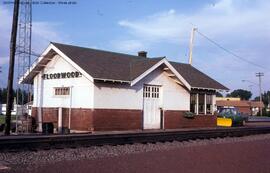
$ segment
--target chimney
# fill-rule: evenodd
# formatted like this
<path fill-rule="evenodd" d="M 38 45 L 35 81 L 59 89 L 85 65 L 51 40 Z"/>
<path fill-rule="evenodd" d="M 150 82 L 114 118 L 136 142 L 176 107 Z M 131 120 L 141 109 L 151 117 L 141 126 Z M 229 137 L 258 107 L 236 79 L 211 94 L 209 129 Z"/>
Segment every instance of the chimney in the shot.
<path fill-rule="evenodd" d="M 139 51 L 138 54 L 138 56 L 147 58 L 147 52 L 145 51 Z"/>

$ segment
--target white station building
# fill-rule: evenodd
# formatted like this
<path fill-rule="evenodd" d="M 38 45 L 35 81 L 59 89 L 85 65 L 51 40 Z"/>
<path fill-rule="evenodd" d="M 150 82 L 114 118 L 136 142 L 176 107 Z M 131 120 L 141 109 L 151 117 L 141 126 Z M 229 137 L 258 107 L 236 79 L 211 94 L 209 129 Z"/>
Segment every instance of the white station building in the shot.
<path fill-rule="evenodd" d="M 140 129 L 173 129 L 189 127 L 211 127 L 216 125 L 216 117 L 214 114 L 216 104 L 215 95 L 217 90 L 228 90 L 226 87 L 211 78 L 190 65 L 186 64 L 168 61 L 166 57 L 148 58 L 147 53 L 143 51 L 139 52 L 137 56 L 92 49 L 57 43 L 52 42 L 24 76 L 20 81 L 22 83 L 33 84 L 34 92 L 34 96 L 32 110 L 32 116 L 35 116 L 40 131 L 42 123 L 49 122 L 54 123 L 54 127 L 66 127 L 72 130 L 81 131 L 135 130 Z M 185 116 L 187 111 L 193 112 L 197 115 L 193 118 L 189 118 Z"/>

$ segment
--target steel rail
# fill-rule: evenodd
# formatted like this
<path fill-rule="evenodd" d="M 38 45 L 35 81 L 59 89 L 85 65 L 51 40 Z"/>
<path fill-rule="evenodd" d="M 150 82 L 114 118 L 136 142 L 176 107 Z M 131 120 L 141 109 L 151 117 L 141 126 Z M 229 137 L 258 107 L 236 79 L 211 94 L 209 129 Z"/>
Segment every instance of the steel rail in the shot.
<path fill-rule="evenodd" d="M 219 138 L 228 137 L 237 137 L 250 135 L 263 134 L 270 133 L 270 127 L 237 127 L 233 128 L 226 128 L 204 129 L 181 130 L 159 131 L 152 131 L 148 132 L 146 131 L 138 132 L 102 134 L 80 134 L 58 135 L 40 135 L 18 136 L 4 136 L 0 137 L 0 151 L 3 152 L 32 150 L 55 149 L 83 147 L 95 146 L 110 145 L 119 145 L 139 143 L 150 143 L 172 141 L 183 141 L 201 139 Z"/>

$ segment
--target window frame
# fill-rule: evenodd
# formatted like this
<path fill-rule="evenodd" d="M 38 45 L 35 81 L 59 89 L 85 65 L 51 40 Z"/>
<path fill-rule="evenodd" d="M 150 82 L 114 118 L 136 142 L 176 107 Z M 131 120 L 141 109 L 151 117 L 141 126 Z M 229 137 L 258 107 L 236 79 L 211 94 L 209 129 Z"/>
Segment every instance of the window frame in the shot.
<path fill-rule="evenodd" d="M 66 87 L 62 86 L 64 87 L 54 87 L 53 90 L 53 96 L 58 97 L 66 97 L 70 96 L 70 87 Z"/>

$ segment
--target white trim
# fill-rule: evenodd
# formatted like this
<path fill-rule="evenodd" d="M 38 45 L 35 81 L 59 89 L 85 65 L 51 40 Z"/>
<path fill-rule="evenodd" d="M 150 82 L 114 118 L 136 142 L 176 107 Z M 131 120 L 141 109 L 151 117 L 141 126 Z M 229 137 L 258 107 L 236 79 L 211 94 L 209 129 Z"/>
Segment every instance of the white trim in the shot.
<path fill-rule="evenodd" d="M 40 65 L 40 61 L 44 59 L 46 54 L 51 50 L 53 50 L 66 61 L 70 64 L 77 70 L 81 72 L 86 78 L 92 82 L 93 82 L 93 77 L 91 76 L 86 72 L 79 66 L 74 62 L 66 55 L 55 46 L 54 47 L 53 43 L 50 43 L 50 44 L 47 48 L 42 54 L 36 61 L 26 72 L 19 80 L 19 84 L 23 82 L 23 81 L 32 71 L 36 66 Z"/>
<path fill-rule="evenodd" d="M 214 109 L 215 104 L 214 99 L 214 95 L 211 95 L 211 99 L 212 101 L 211 106 L 212 104 L 211 114 L 214 115 L 215 107 Z"/>
<path fill-rule="evenodd" d="M 229 91 L 230 89 L 227 90 L 223 89 L 207 88 L 201 87 L 190 87 L 193 89 L 201 89 L 208 90 L 221 91 Z"/>
<path fill-rule="evenodd" d="M 106 82 L 107 81 L 115 82 L 124 83 L 132 83 L 130 81 L 118 80 L 112 79 L 98 78 L 93 78 L 94 80 L 98 80 Z"/>
<path fill-rule="evenodd" d="M 206 104 L 207 98 L 206 99 L 207 95 L 205 93 L 204 95 L 204 115 L 207 115 L 207 102 Z"/>
<path fill-rule="evenodd" d="M 135 85 L 135 84 L 146 76 L 162 64 L 164 63 L 164 59 L 161 60 L 153 66 L 147 70 L 139 76 L 132 81 L 131 82 L 131 86 Z"/>
<path fill-rule="evenodd" d="M 138 82 L 150 73 L 160 66 L 160 65 L 165 64 L 176 76 L 184 85 L 185 86 L 190 90 L 191 90 L 191 86 L 188 83 L 175 69 L 167 60 L 168 59 L 164 58 L 161 60 L 153 66 L 147 70 L 135 79 L 132 81 L 131 82 L 131 86 L 135 85 Z"/>
<path fill-rule="evenodd" d="M 197 92 L 196 97 L 196 115 L 200 114 L 199 113 L 199 94 Z"/>
<path fill-rule="evenodd" d="M 69 63 L 76 69 L 82 73 L 86 78 L 92 82 L 93 82 L 93 77 L 91 76 L 86 72 L 79 66 L 74 62 L 66 55 L 56 47 L 52 44 L 53 51 L 54 49 L 56 52 L 57 53 Z"/>
<path fill-rule="evenodd" d="M 45 55 L 52 49 L 52 44 L 50 44 L 41 55 L 42 56 L 38 57 L 28 70 L 24 73 L 24 75 L 20 78 L 18 83 L 21 84 L 23 81 L 33 70 L 40 62 L 43 58 L 44 60 Z"/>
<path fill-rule="evenodd" d="M 167 60 L 168 59 L 165 59 L 165 63 L 169 68 L 177 77 L 189 90 L 191 90 L 191 86 L 190 85 L 177 71 Z"/>

